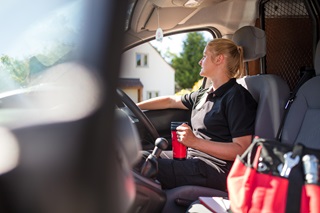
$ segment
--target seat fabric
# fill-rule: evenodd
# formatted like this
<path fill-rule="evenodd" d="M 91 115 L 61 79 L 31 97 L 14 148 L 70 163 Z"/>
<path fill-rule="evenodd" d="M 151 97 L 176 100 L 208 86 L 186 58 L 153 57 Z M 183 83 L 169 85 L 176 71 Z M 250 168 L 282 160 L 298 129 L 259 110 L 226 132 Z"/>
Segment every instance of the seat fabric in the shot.
<path fill-rule="evenodd" d="M 237 82 L 246 88 L 251 94 L 258 104 L 255 127 L 255 135 L 263 138 L 276 139 L 277 134 L 284 112 L 284 108 L 287 101 L 289 97 L 290 91 L 288 84 L 280 77 L 276 75 L 268 74 L 261 75 L 251 76 L 246 76 L 237 80 Z"/>
<path fill-rule="evenodd" d="M 237 30 L 232 37 L 232 39 L 237 45 L 242 47 L 243 48 L 244 56 L 244 62 L 254 61 L 255 60 L 264 57 L 266 54 L 266 39 L 265 32 L 261 29 L 251 26 L 244 26 Z"/>

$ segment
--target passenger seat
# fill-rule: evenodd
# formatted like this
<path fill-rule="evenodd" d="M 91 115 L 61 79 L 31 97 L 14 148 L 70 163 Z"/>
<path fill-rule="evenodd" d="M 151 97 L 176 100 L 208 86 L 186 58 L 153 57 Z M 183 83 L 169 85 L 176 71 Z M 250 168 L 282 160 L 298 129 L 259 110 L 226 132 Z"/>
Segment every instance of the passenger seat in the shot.
<path fill-rule="evenodd" d="M 287 114 L 284 124 L 281 139 L 282 143 L 291 144 L 300 143 L 310 148 L 320 149 L 320 41 L 319 41 L 316 48 L 314 67 L 316 76 L 310 79 L 301 86 L 296 95 L 296 97 L 292 103 L 290 109 Z"/>

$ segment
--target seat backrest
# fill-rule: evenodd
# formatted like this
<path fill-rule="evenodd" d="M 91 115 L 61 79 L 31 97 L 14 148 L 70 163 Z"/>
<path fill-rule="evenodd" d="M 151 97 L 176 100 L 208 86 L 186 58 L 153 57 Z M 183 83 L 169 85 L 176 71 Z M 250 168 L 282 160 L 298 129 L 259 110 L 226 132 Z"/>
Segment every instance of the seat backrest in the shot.
<path fill-rule="evenodd" d="M 284 143 L 292 144 L 297 143 L 301 143 L 308 147 L 313 148 L 320 149 L 320 42 L 319 42 L 316 49 L 314 67 L 316 76 L 312 78 L 303 84 L 298 91 L 295 99 L 292 104 L 288 113 L 284 124 L 283 129 L 281 140 Z"/>
<path fill-rule="evenodd" d="M 246 88 L 252 95 L 258 104 L 255 127 L 255 135 L 264 138 L 275 139 L 284 113 L 284 107 L 288 99 L 290 92 L 290 90 L 287 84 L 281 77 L 270 74 L 260 74 L 262 75 L 246 76 L 236 81 Z M 251 26 L 244 26 L 235 32 L 232 39 L 236 44 L 243 47 L 244 55 L 244 61 L 249 62 L 265 56 L 266 52 L 266 41 L 265 32 L 258 28 Z"/>
<path fill-rule="evenodd" d="M 276 138 L 284 112 L 285 105 L 288 99 L 290 91 L 289 87 L 285 81 L 280 77 L 276 75 L 268 74 L 262 74 L 264 75 L 246 76 L 237 80 L 239 83 L 247 89 L 258 103 L 255 126 L 255 135 L 263 138 L 276 139 Z"/>

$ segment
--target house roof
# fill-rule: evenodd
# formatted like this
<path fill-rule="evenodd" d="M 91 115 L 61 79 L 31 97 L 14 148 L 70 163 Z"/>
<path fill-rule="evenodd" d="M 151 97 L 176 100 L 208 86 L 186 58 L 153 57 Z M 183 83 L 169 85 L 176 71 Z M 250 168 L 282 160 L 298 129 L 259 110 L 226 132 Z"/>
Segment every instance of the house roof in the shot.
<path fill-rule="evenodd" d="M 119 81 L 119 86 L 122 88 L 142 88 L 143 86 L 143 85 L 139 78 L 120 78 Z"/>

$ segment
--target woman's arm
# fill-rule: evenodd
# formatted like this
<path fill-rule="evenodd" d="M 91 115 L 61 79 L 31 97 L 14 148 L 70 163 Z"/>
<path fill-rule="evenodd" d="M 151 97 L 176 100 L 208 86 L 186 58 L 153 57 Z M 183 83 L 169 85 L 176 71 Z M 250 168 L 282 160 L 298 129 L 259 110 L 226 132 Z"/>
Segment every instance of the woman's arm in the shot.
<path fill-rule="evenodd" d="M 193 148 L 203 152 L 221 159 L 226 160 L 234 161 L 237 155 L 241 155 L 249 146 L 252 140 L 252 135 L 248 135 L 246 136 L 238 137 L 232 139 L 234 140 L 230 143 L 216 142 L 209 141 L 202 139 L 198 139 L 200 140 L 196 142 L 191 145 L 192 147 Z"/>
<path fill-rule="evenodd" d="M 137 103 L 137 105 L 140 109 L 145 110 L 167 109 L 169 108 L 186 109 L 188 108 L 183 104 L 181 100 L 181 96 L 161 96 Z"/>
<path fill-rule="evenodd" d="M 210 155 L 224 160 L 228 160 L 232 161 L 235 160 L 236 156 L 241 154 L 248 148 L 251 143 L 252 139 L 252 135 L 248 135 L 240 137 L 234 138 L 232 142 L 228 143 L 210 141 L 196 137 L 189 126 L 185 124 L 180 125 L 182 126 L 177 127 L 177 133 L 180 138 L 180 142 L 187 146 L 197 150 L 201 151 Z"/>

